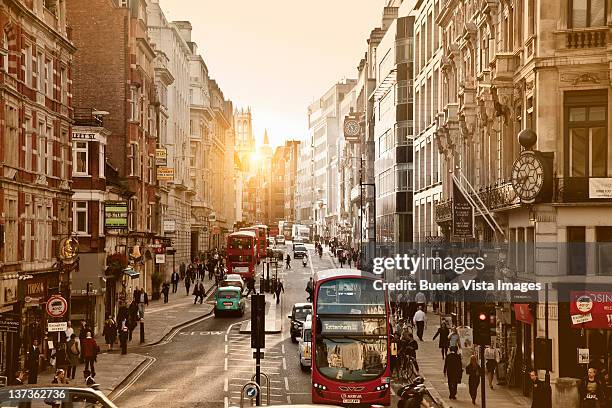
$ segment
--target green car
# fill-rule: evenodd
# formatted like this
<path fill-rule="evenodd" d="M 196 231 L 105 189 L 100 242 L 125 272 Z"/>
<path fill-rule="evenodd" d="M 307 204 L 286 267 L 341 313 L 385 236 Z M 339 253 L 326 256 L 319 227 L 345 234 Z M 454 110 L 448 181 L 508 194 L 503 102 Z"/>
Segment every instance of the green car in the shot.
<path fill-rule="evenodd" d="M 241 293 L 241 289 L 237 287 L 228 286 L 226 287 L 219 287 L 215 295 L 215 302 L 214 315 L 219 316 L 224 313 L 238 313 L 241 317 L 245 314 L 246 302 Z"/>

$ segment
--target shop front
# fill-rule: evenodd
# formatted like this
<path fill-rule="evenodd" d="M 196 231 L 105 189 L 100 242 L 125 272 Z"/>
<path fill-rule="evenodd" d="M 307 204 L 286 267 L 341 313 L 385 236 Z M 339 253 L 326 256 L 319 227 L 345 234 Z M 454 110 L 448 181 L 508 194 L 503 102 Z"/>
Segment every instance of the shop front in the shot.
<path fill-rule="evenodd" d="M 531 391 L 531 382 L 529 376 L 529 371 L 534 367 L 533 360 L 533 345 L 535 341 L 536 333 L 535 306 L 530 303 L 514 303 L 513 306 L 512 326 L 516 329 L 511 335 L 509 343 L 514 345 L 510 350 L 508 363 L 510 372 L 507 376 L 510 384 L 521 388 L 524 395 L 529 395 Z"/>
<path fill-rule="evenodd" d="M 18 298 L 18 273 L 8 273 L 0 276 L 0 375 L 9 378 L 13 378 L 15 372 L 18 368 L 18 354 L 12 351 L 20 349 L 20 313 L 17 302 Z"/>

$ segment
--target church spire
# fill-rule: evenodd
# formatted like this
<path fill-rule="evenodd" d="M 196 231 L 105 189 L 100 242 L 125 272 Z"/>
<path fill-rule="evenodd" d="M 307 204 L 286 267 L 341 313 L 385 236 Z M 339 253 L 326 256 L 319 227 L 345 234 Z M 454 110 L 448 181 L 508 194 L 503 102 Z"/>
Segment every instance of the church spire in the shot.
<path fill-rule="evenodd" d="M 267 129 L 265 129 L 264 136 L 263 145 L 267 146 L 268 144 L 269 146 L 269 140 L 267 132 Z"/>

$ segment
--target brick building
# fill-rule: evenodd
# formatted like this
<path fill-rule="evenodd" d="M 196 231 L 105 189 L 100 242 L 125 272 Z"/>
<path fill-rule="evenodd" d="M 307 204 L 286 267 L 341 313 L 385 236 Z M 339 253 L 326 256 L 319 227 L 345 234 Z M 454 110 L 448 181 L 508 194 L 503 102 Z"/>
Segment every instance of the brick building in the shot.
<path fill-rule="evenodd" d="M 68 269 L 58 269 L 56 261 L 60 240 L 70 236 L 71 158 L 72 64 L 75 48 L 70 39 L 64 3 L 57 0 L 1 1 L 0 6 L 0 270 L 0 312 L 4 321 L 8 314 L 21 323 L 17 333 L 0 332 L 0 375 L 12 376 L 18 364 L 19 350 L 31 343 L 33 339 L 43 339 L 47 321 L 44 304 L 50 295 L 60 293 L 68 297 L 69 273 Z"/>
<path fill-rule="evenodd" d="M 159 227 L 156 216 L 159 203 L 156 194 L 155 153 L 157 134 L 156 94 L 154 84 L 154 60 L 156 56 L 148 38 L 146 4 L 144 0 L 127 2 L 112 0 L 94 0 L 87 2 L 76 0 L 67 0 L 68 20 L 74 31 L 74 42 L 79 51 L 75 55 L 74 87 L 76 105 L 109 112 L 103 126 L 111 132 L 107 141 L 107 157 L 109 165 L 116 170 L 118 178 L 125 184 L 131 195 L 128 201 L 128 229 L 108 231 L 116 237 L 113 247 L 107 247 L 107 257 L 118 254 L 139 255 L 132 258 L 134 270 L 139 273 L 138 278 L 129 281 L 129 285 L 123 287 L 124 292 L 115 295 L 123 301 L 130 301 L 130 289 L 137 286 L 142 287 L 150 294 L 154 291 L 153 282 L 160 280 L 154 277 L 153 243 Z"/>

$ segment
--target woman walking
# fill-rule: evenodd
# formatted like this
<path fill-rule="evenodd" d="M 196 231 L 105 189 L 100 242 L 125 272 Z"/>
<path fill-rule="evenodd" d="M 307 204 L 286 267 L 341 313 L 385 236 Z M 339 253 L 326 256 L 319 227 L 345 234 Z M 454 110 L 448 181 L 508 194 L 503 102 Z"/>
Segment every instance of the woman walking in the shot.
<path fill-rule="evenodd" d="M 481 368 L 478 363 L 475 355 L 470 356 L 470 362 L 466 368 L 466 372 L 468 376 L 469 380 L 469 392 L 472 400 L 472 404 L 476 404 L 477 391 L 479 386 L 480 380 L 480 372 Z"/>
<path fill-rule="evenodd" d="M 103 333 L 107 347 L 107 351 L 112 351 L 114 343 L 116 342 L 117 332 L 117 325 L 110 315 L 106 320 L 104 324 Z"/>
<path fill-rule="evenodd" d="M 435 340 L 439 335 L 439 347 L 441 351 L 442 358 L 445 359 L 448 351 L 449 343 L 449 336 L 450 332 L 446 325 L 446 322 L 442 322 L 441 326 L 438 329 L 432 340 Z"/>

